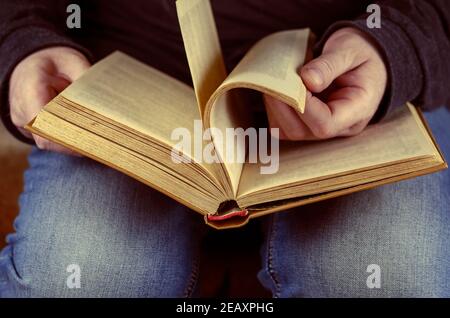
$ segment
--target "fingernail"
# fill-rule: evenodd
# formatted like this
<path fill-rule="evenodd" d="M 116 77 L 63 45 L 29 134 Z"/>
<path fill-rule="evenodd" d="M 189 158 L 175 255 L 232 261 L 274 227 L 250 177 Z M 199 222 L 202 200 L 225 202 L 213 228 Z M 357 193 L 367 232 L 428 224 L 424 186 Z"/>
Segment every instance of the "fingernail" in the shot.
<path fill-rule="evenodd" d="M 307 68 L 306 71 L 311 81 L 316 85 L 321 85 L 323 81 L 322 80 L 321 72 L 314 68 Z"/>

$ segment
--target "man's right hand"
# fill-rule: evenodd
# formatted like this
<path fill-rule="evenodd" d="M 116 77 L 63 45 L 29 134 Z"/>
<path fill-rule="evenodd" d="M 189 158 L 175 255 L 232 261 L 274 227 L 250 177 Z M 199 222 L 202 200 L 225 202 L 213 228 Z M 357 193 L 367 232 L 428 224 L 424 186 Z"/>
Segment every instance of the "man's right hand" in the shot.
<path fill-rule="evenodd" d="M 9 98 L 11 118 L 14 125 L 27 137 L 33 138 L 38 148 L 68 154 L 76 154 L 70 150 L 47 140 L 39 136 L 27 132 L 23 127 L 31 121 L 45 105 L 72 82 L 82 75 L 90 66 L 89 62 L 83 54 L 69 47 L 53 47 L 41 50 L 30 55 L 20 62 L 15 68 L 10 78 L 9 91 Z"/>

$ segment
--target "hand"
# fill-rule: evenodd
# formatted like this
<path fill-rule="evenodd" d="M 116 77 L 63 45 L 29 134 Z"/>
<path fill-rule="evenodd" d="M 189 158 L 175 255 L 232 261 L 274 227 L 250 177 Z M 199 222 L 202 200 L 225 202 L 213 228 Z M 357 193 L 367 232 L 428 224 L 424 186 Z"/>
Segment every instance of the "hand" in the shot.
<path fill-rule="evenodd" d="M 342 136 L 351 136 L 360 133 L 367 125 L 377 110 L 385 91 L 387 83 L 387 72 L 386 67 L 377 49 L 365 34 L 355 28 L 343 28 L 332 34 L 327 41 L 320 56 L 309 62 L 301 68 L 300 75 L 307 89 L 305 114 L 299 114 L 291 107 L 267 95 L 263 96 L 270 126 L 280 129 L 280 139 L 297 140 L 307 140 L 324 139 Z"/>
<path fill-rule="evenodd" d="M 90 64 L 83 54 L 69 47 L 53 47 L 44 49 L 30 55 L 20 62 L 15 68 L 10 78 L 9 91 L 9 96 L 11 119 L 14 125 L 26 136 L 34 139 L 38 148 L 53 151 L 74 155 L 75 153 L 68 149 L 47 140 L 41 137 L 27 132 L 23 127 L 30 122 L 45 105 L 72 82 L 78 78 L 82 73 L 90 67 Z"/>

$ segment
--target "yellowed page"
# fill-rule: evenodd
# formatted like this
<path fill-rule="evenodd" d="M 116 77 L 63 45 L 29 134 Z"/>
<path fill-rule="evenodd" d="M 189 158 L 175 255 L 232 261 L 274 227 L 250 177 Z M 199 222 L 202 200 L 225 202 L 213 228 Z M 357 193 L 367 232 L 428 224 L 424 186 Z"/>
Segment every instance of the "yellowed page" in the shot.
<path fill-rule="evenodd" d="M 179 128 L 189 132 L 190 152 L 182 151 L 184 156 L 200 164 L 217 183 L 222 186 L 229 195 L 233 195 L 226 178 L 218 165 L 205 162 L 202 157 L 202 151 L 208 141 L 202 139 L 202 126 L 194 92 L 192 88 L 177 80 L 120 52 L 115 52 L 93 66 L 80 78 L 63 91 L 60 95 L 71 102 L 79 105 L 108 119 L 137 131 L 167 146 L 168 150 L 175 149 L 182 142 L 180 135 L 173 139 L 175 130 Z"/>
<path fill-rule="evenodd" d="M 175 127 L 184 127 L 193 132 L 194 120 L 200 119 L 193 90 L 188 86 L 120 52 L 116 52 L 91 67 L 84 75 L 61 93 L 63 97 L 101 115 L 163 142 L 169 146 L 175 145 L 175 141 L 171 140 L 171 133 Z"/>
<path fill-rule="evenodd" d="M 308 142 L 286 143 L 280 145 L 280 154 L 279 169 L 277 173 L 272 175 L 263 175 L 259 173 L 259 164 L 246 164 L 243 169 L 238 196 L 245 196 L 257 191 L 279 187 L 285 187 L 290 184 L 296 184 L 339 174 L 348 173 L 352 171 L 419 157 L 437 155 L 437 151 L 417 115 L 416 111 L 413 106 L 409 105 L 398 109 L 382 122 L 375 125 L 370 126 L 358 136 L 315 142 Z"/>
<path fill-rule="evenodd" d="M 303 65 L 307 51 L 310 32 L 307 28 L 300 30 L 294 30 L 284 31 L 272 34 L 264 38 L 255 44 L 235 68 L 222 85 L 220 89 L 226 89 L 230 87 L 246 87 L 256 89 L 272 95 L 292 106 L 299 112 L 304 113 L 306 93 L 306 89 L 298 73 L 298 69 Z"/>
<path fill-rule="evenodd" d="M 301 30 L 285 31 L 273 34 L 261 40 L 252 48 L 219 88 L 214 93 L 208 102 L 204 117 L 206 127 L 219 128 L 223 135 L 226 128 L 233 127 L 246 127 L 246 113 L 252 110 L 250 106 L 244 100 L 239 98 L 243 88 L 253 89 L 270 94 L 292 106 L 299 112 L 304 112 L 306 90 L 297 72 L 298 68 L 302 65 L 306 55 L 310 33 L 308 29 Z M 225 162 L 224 165 L 228 173 L 233 190 L 237 194 L 244 164 L 237 162 Z M 245 147 L 237 145 L 232 148 L 220 142 L 220 138 L 214 138 L 217 151 L 222 158 L 226 158 L 230 150 L 237 154 L 241 154 L 246 151 Z M 237 97 L 233 101 L 230 97 L 233 93 Z"/>
<path fill-rule="evenodd" d="M 211 213 L 212 211 L 216 211 L 223 198 L 217 193 L 207 192 L 199 188 L 189 177 L 174 173 L 167 169 L 163 160 L 156 160 L 132 151 L 118 142 L 113 142 L 109 139 L 89 131 L 77 125 L 72 124 L 44 110 L 36 118 L 32 126 L 33 132 L 39 134 L 85 155 L 125 173 L 139 181 L 143 182 L 195 210 L 203 214 Z"/>
<path fill-rule="evenodd" d="M 208 100 L 213 93 L 226 78 L 226 71 L 214 19 L 209 0 L 178 0 L 176 4 L 179 22 L 183 38 L 184 46 L 188 61 L 200 112 L 203 118 L 204 111 Z"/>
<path fill-rule="evenodd" d="M 245 105 L 245 99 L 240 96 L 237 91 L 228 91 L 220 96 L 215 103 L 214 112 L 210 115 L 211 133 L 214 143 L 215 149 L 222 161 L 228 175 L 230 184 L 234 194 L 236 196 L 242 171 L 245 161 L 247 149 L 245 142 L 238 142 L 238 138 L 230 138 L 230 132 L 238 132 L 234 128 L 245 128 L 249 126 L 250 112 L 251 108 Z M 244 160 L 239 159 L 244 158 Z"/>
<path fill-rule="evenodd" d="M 207 128 L 212 127 L 220 129 L 222 136 L 226 128 L 246 127 L 246 113 L 251 111 L 251 105 L 247 105 L 239 97 L 242 88 L 248 88 L 271 94 L 291 105 L 299 112 L 304 112 L 306 91 L 297 70 L 305 58 L 310 33 L 308 29 L 301 30 L 285 31 L 273 34 L 261 40 L 247 53 L 243 59 L 217 90 L 213 94 L 208 102 L 207 107 L 203 116 Z M 233 191 L 237 193 L 244 163 L 236 162 L 225 162 L 224 165 L 229 176 Z M 236 144 L 233 148 L 226 144 L 220 143 L 220 138 L 215 138 L 213 133 L 214 141 L 217 151 L 222 158 L 228 157 L 231 150 L 234 154 L 241 154 L 246 151 L 245 147 Z M 234 94 L 236 98 L 233 100 L 230 96 Z"/>

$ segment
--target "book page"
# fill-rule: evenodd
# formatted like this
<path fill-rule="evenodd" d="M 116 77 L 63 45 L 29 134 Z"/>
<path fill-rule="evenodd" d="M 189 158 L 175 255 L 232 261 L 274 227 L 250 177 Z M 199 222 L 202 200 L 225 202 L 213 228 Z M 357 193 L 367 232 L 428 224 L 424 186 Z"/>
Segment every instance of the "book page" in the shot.
<path fill-rule="evenodd" d="M 237 194 L 242 170 L 245 162 L 247 151 L 246 142 L 237 136 L 240 129 L 244 129 L 250 126 L 251 122 L 251 116 L 250 112 L 251 108 L 247 106 L 244 94 L 237 90 L 233 90 L 225 92 L 218 97 L 215 102 L 214 109 L 209 118 L 208 128 L 212 126 L 211 133 L 216 152 L 220 158 L 228 176 L 233 193 Z"/>
<path fill-rule="evenodd" d="M 280 145 L 280 154 L 279 169 L 277 173 L 272 175 L 263 175 L 259 173 L 259 164 L 245 164 L 239 188 L 239 196 L 247 195 L 257 191 L 297 184 L 341 174 L 400 161 L 427 156 L 438 156 L 437 151 L 419 118 L 413 106 L 408 105 L 397 109 L 384 120 L 377 124 L 369 126 L 358 136 L 311 142 L 285 142 Z"/>
<path fill-rule="evenodd" d="M 279 99 L 293 107 L 300 113 L 304 112 L 306 93 L 306 89 L 298 73 L 299 68 L 303 65 L 307 52 L 310 35 L 309 29 L 303 29 L 301 30 L 293 30 L 278 32 L 268 36 L 256 43 L 239 63 L 221 86 L 221 88 L 226 89 L 226 87 L 242 87 L 252 88 L 269 94 Z"/>
<path fill-rule="evenodd" d="M 91 67 L 83 76 L 65 89 L 61 94 L 65 98 L 116 122 L 124 125 L 163 142 L 171 147 L 176 143 L 171 138 L 172 130 L 177 127 L 184 127 L 192 132 L 194 128 L 194 120 L 200 119 L 193 90 L 188 86 L 120 52 L 115 52 Z"/>
<path fill-rule="evenodd" d="M 177 0 L 176 4 L 179 22 L 194 87 L 202 119 L 204 111 L 209 98 L 225 79 L 227 75 L 214 19 L 211 7 L 209 0 Z"/>
<path fill-rule="evenodd" d="M 212 127 L 219 130 L 219 135 L 224 135 L 227 128 L 247 127 L 247 115 L 252 109 L 252 105 L 246 104 L 242 97 L 245 89 L 251 89 L 270 94 L 292 106 L 299 112 L 303 112 L 305 107 L 306 89 L 297 72 L 298 67 L 302 64 L 305 58 L 310 33 L 308 29 L 303 30 L 283 31 L 268 36 L 257 43 L 248 53 L 211 97 L 207 104 L 204 116 L 206 128 Z M 221 158 L 228 158 L 230 153 L 240 155 L 246 152 L 246 147 L 242 144 L 228 144 L 221 142 L 221 138 L 217 138 L 213 131 L 214 143 Z M 233 190 L 237 193 L 244 163 L 236 161 L 232 162 L 225 160 L 224 165 L 229 176 Z"/>
<path fill-rule="evenodd" d="M 206 162 L 201 157 L 201 152 L 206 146 L 208 141 L 202 138 L 202 127 L 195 96 L 192 88 L 185 84 L 163 73 L 120 52 L 115 52 L 94 65 L 79 79 L 66 88 L 60 95 L 67 100 L 123 126 L 130 128 L 151 138 L 159 144 L 164 144 L 165 148 L 182 154 L 183 158 L 198 163 L 230 193 L 227 189 L 228 184 L 221 172 L 220 166 Z M 179 148 L 180 144 L 187 146 Z"/>
<path fill-rule="evenodd" d="M 144 156 L 140 153 L 132 150 L 124 143 L 120 136 L 113 138 L 89 131 L 77 124 L 73 124 L 49 112 L 43 110 L 36 118 L 32 124 L 31 131 L 55 142 L 59 143 L 84 155 L 105 164 L 130 176 L 173 198 L 185 205 L 203 214 L 207 214 L 216 211 L 221 202 L 227 199 L 220 190 L 211 186 L 204 188 L 199 185 L 199 173 L 194 171 L 190 173 L 177 171 L 173 171 L 156 151 L 152 157 Z M 184 168 L 188 168 L 187 164 Z"/>

